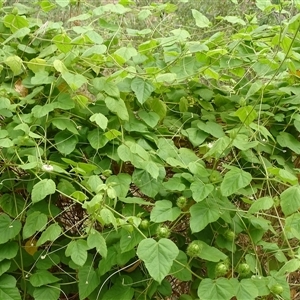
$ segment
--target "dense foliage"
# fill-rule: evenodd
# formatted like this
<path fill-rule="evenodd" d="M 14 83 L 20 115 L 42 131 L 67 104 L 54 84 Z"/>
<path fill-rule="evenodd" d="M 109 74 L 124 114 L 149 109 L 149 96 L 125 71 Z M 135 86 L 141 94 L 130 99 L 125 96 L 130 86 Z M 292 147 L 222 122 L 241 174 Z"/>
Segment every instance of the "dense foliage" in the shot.
<path fill-rule="evenodd" d="M 96 7 L 87 1 L 67 0 L 40 0 L 30 4 L 2 5 L 0 24 L 0 116 L 0 153 L 1 157 L 0 192 L 0 299 L 11 300 L 104 299 L 172 299 L 191 300 L 295 299 L 300 287 L 299 273 L 300 261 L 300 187 L 299 182 L 300 156 L 300 71 L 300 13 L 300 1 L 231 1 L 232 11 L 237 13 L 249 7 L 245 14 L 221 16 L 207 15 L 186 2 L 190 17 L 183 26 L 172 26 L 172 20 L 178 22 L 178 14 L 172 19 L 178 8 L 175 2 L 137 6 L 130 0 Z M 54 11 L 71 12 L 64 22 L 55 19 Z"/>

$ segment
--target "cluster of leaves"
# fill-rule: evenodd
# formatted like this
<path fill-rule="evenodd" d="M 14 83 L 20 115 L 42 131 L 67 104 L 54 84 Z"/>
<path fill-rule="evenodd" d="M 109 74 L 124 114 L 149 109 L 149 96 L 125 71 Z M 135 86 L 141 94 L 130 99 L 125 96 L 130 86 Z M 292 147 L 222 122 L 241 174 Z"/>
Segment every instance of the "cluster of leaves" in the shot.
<path fill-rule="evenodd" d="M 135 14 L 145 22 L 163 8 L 165 4 L 137 8 L 129 1 L 95 7 L 87 6 L 84 13 L 70 18 L 67 29 L 59 22 L 44 19 L 57 6 L 61 8 L 77 5 L 81 1 L 37 0 L 41 18 L 31 15 L 32 6 L 22 4 L 1 8 L 0 34 L 0 74 L 1 78 L 0 97 L 0 169 L 0 299 L 21 299 L 50 300 L 78 298 L 83 299 L 149 299 L 169 297 L 177 292 L 174 283 L 185 288 L 179 299 L 265 299 L 276 296 L 289 300 L 300 284 L 288 284 L 287 275 L 296 277 L 299 266 L 300 185 L 298 181 L 300 147 L 299 80 L 300 14 L 289 15 L 290 11 L 300 9 L 300 1 L 273 3 L 265 0 L 256 0 L 256 7 L 265 14 L 276 12 L 290 17 L 279 25 L 260 25 L 255 15 L 224 17 L 224 21 L 235 27 L 235 34 L 211 30 L 212 22 L 197 9 L 191 10 L 195 27 L 210 37 L 194 40 L 187 30 L 179 28 L 165 32 L 155 32 L 148 28 L 136 29 L 126 27 L 126 14 Z"/>

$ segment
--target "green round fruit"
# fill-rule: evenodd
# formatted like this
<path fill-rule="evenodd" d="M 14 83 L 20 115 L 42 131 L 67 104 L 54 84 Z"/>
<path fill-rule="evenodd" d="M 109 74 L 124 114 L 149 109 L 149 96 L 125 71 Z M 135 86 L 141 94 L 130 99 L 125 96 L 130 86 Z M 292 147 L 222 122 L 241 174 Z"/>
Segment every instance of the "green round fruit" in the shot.
<path fill-rule="evenodd" d="M 149 228 L 150 223 L 149 220 L 145 219 L 143 219 L 140 224 L 139 226 L 140 228 L 145 230 Z"/>
<path fill-rule="evenodd" d="M 273 294 L 279 295 L 283 293 L 283 289 L 284 290 L 282 285 L 278 284 L 274 284 L 270 289 Z"/>
<path fill-rule="evenodd" d="M 240 264 L 239 264 L 238 268 L 238 272 L 241 276 L 245 276 L 249 274 L 250 274 L 251 270 L 250 271 L 250 266 L 246 263 L 242 263 Z"/>
<path fill-rule="evenodd" d="M 236 236 L 235 232 L 229 229 L 227 229 L 224 234 L 224 238 L 228 241 L 233 242 L 235 240 Z"/>
<path fill-rule="evenodd" d="M 167 238 L 169 237 L 171 233 L 170 229 L 166 226 L 165 225 L 161 225 L 157 228 L 156 233 L 156 234 L 159 239 L 163 238 Z"/>
<path fill-rule="evenodd" d="M 220 262 L 216 265 L 215 269 L 215 273 L 217 277 L 221 277 L 227 274 L 229 269 L 227 264 L 224 263 L 224 262 Z"/>
<path fill-rule="evenodd" d="M 188 256 L 192 257 L 196 257 L 200 255 L 202 251 L 203 247 L 203 245 L 201 241 L 196 240 L 192 242 L 188 245 L 187 250 L 186 252 Z"/>
<path fill-rule="evenodd" d="M 185 208 L 187 204 L 187 200 L 186 197 L 182 196 L 178 198 L 176 202 L 176 205 L 181 209 Z"/>
<path fill-rule="evenodd" d="M 125 224 L 124 226 L 123 224 L 123 229 L 124 229 L 130 233 L 132 233 L 134 229 L 133 225 L 129 224 Z"/>

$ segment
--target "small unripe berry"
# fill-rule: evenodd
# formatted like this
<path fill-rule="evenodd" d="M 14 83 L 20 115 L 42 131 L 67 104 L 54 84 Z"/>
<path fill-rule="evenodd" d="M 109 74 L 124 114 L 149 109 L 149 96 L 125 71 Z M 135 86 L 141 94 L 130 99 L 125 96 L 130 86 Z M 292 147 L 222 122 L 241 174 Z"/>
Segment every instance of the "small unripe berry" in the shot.
<path fill-rule="evenodd" d="M 239 264 L 238 268 L 238 272 L 241 276 L 245 276 L 249 274 L 250 274 L 251 270 L 250 271 L 250 266 L 246 263 L 242 263 L 240 264 Z"/>
<path fill-rule="evenodd" d="M 235 240 L 236 235 L 235 235 L 234 231 L 233 231 L 229 229 L 227 229 L 224 234 L 224 238 L 227 240 L 231 242 Z"/>
<path fill-rule="evenodd" d="M 140 224 L 139 226 L 140 228 L 145 230 L 149 228 L 150 223 L 149 220 L 145 219 L 143 219 Z"/>
<path fill-rule="evenodd" d="M 192 257 L 196 257 L 200 255 L 202 251 L 203 247 L 203 245 L 201 241 L 196 240 L 192 242 L 188 245 L 187 250 L 186 252 L 188 256 Z"/>
<path fill-rule="evenodd" d="M 272 293 L 277 295 L 282 294 L 284 289 L 283 289 L 282 285 L 278 284 L 274 284 L 270 289 Z"/>
<path fill-rule="evenodd" d="M 168 227 L 164 225 L 161 225 L 157 228 L 156 233 L 156 234 L 159 239 L 163 238 L 167 238 L 169 237 L 171 233 L 169 228 Z"/>
<path fill-rule="evenodd" d="M 176 202 L 176 204 L 178 207 L 178 208 L 182 209 L 186 207 L 187 203 L 187 201 L 186 197 L 182 196 L 178 198 Z"/>
<path fill-rule="evenodd" d="M 227 274 L 227 273 L 229 269 L 228 270 L 228 266 L 227 264 L 223 262 L 219 262 L 216 266 L 215 271 L 215 273 L 217 277 L 221 277 Z"/>

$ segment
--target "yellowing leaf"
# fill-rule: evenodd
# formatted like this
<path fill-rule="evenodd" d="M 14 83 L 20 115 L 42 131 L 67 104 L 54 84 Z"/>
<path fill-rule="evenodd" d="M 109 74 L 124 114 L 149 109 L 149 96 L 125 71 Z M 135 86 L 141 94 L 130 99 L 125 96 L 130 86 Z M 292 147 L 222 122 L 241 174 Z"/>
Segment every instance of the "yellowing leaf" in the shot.
<path fill-rule="evenodd" d="M 22 73 L 22 59 L 18 56 L 15 55 L 7 57 L 5 61 L 4 61 L 6 65 L 8 65 L 14 74 L 15 75 L 20 75 L 18 74 Z"/>
<path fill-rule="evenodd" d="M 200 28 L 210 27 L 208 26 L 210 26 L 210 22 L 208 18 L 198 11 L 194 9 L 192 9 L 192 14 L 196 22 L 196 26 Z"/>
<path fill-rule="evenodd" d="M 37 241 L 36 239 L 32 238 L 30 239 L 28 239 L 25 244 L 24 248 L 26 252 L 32 256 L 37 252 L 38 248 L 36 245 Z"/>

